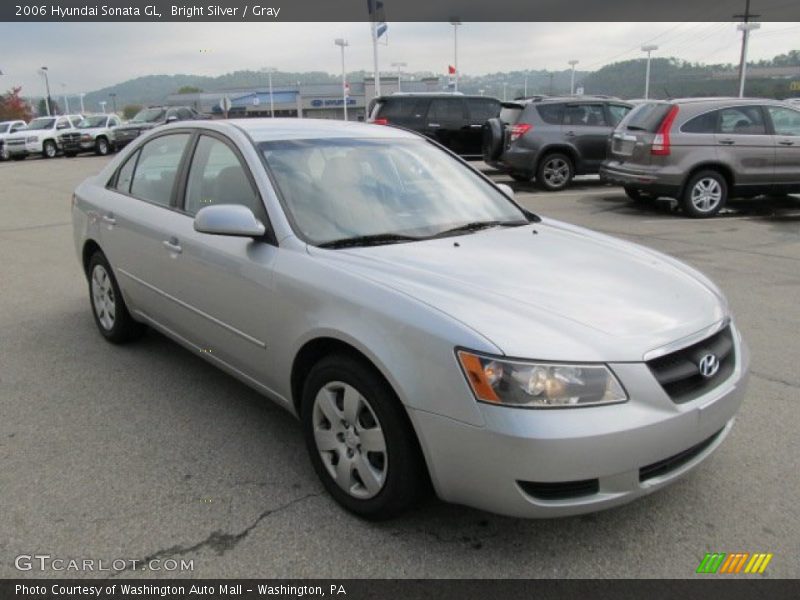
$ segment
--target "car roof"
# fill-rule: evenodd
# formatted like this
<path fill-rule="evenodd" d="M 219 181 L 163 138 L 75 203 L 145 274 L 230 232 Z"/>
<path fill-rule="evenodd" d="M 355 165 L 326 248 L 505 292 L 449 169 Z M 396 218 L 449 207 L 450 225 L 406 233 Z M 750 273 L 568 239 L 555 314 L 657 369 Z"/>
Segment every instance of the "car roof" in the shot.
<path fill-rule="evenodd" d="M 746 98 L 734 97 L 698 97 L 676 98 L 661 100 L 647 100 L 646 103 L 673 104 L 698 104 L 721 105 L 728 105 L 732 104 L 743 105 L 771 103 L 779 103 L 783 101 L 766 98 L 756 98 L 750 97 Z"/>
<path fill-rule="evenodd" d="M 324 119 L 268 118 L 252 118 L 206 121 L 205 122 L 224 126 L 228 125 L 237 127 L 251 137 L 254 142 L 300 139 L 347 138 L 384 138 L 415 139 L 418 135 L 395 127 L 380 125 Z M 191 121 L 188 126 L 202 126 L 204 121 Z M 185 127 L 187 122 L 181 122 Z"/>

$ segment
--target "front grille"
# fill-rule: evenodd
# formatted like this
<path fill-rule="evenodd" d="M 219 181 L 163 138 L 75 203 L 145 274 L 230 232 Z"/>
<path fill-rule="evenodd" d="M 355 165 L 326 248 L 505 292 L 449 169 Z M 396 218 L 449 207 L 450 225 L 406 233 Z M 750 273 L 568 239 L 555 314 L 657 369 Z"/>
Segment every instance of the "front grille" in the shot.
<path fill-rule="evenodd" d="M 696 399 L 727 380 L 733 372 L 735 365 L 735 351 L 731 327 L 727 326 L 721 331 L 702 341 L 667 355 L 651 360 L 646 363 L 661 386 L 674 402 L 680 404 Z M 712 377 L 706 377 L 701 374 L 699 364 L 702 358 L 709 354 L 715 355 L 719 361 L 719 369 Z"/>
<path fill-rule="evenodd" d="M 564 482 L 533 482 L 519 481 L 517 482 L 521 489 L 527 494 L 535 498 L 545 500 L 556 500 L 569 499 L 592 495 L 597 493 L 599 489 L 599 479 L 589 479 L 585 480 Z"/>
<path fill-rule="evenodd" d="M 664 475 L 678 468 L 687 463 L 700 454 L 714 442 L 720 434 L 722 430 L 720 430 L 705 440 L 696 445 L 677 454 L 646 466 L 639 469 L 639 481 L 641 482 Z"/>
<path fill-rule="evenodd" d="M 59 135 L 62 141 L 76 143 L 80 140 L 81 134 L 77 133 L 67 133 Z"/>

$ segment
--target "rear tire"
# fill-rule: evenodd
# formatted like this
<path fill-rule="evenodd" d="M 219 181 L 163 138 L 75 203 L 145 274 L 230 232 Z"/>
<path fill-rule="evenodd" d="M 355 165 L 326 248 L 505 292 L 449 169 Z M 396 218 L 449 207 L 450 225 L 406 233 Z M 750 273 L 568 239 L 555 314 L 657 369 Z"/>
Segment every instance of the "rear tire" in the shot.
<path fill-rule="evenodd" d="M 571 158 L 565 154 L 557 153 L 553 153 L 547 155 L 540 160 L 536 173 L 536 180 L 538 185 L 543 189 L 547 191 L 559 191 L 565 189 L 571 182 L 574 176 L 574 167 Z"/>
<path fill-rule="evenodd" d="M 713 170 L 705 170 L 697 173 L 690 178 L 686 185 L 680 200 L 681 208 L 686 215 L 692 218 L 709 218 L 715 216 L 726 204 L 728 197 L 728 185 L 726 179 L 720 172 Z"/>
<path fill-rule="evenodd" d="M 132 318 L 127 308 L 112 270 L 105 256 L 101 251 L 97 251 L 90 259 L 88 269 L 88 277 L 90 301 L 95 322 L 101 334 L 110 342 L 120 344 L 138 339 L 144 332 L 146 327 Z"/>
<path fill-rule="evenodd" d="M 339 504 L 349 511 L 365 519 L 384 520 L 400 514 L 418 502 L 425 492 L 427 479 L 423 459 L 413 430 L 402 405 L 388 384 L 368 363 L 347 355 L 332 355 L 322 359 L 312 368 L 304 385 L 301 409 L 301 418 L 305 441 L 313 467 L 327 490 Z"/>

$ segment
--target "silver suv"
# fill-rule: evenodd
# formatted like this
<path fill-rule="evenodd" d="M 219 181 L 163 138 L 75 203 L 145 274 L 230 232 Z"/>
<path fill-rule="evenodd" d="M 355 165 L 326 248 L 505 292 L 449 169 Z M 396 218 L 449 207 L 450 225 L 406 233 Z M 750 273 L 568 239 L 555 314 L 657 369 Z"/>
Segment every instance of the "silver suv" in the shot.
<path fill-rule="evenodd" d="M 760 194 L 800 192 L 800 110 L 786 103 L 764 99 L 705 98 L 650 102 L 639 105 L 621 122 L 609 140 L 609 158 L 603 164 L 599 173 L 604 180 L 623 185 L 628 196 L 637 201 L 663 196 L 676 198 L 687 217 L 702 218 L 714 216 L 723 208 L 730 196 L 752 197 Z"/>
<path fill-rule="evenodd" d="M 607 140 L 614 128 L 633 107 L 629 104 L 613 98 L 597 96 L 566 97 L 564 98 L 537 98 L 516 103 L 504 103 L 499 119 L 490 119 L 484 126 L 483 158 L 489 165 L 506 172 L 516 181 L 529 181 L 534 178 L 539 186 L 548 191 L 557 191 L 567 187 L 575 175 L 596 173 L 606 155 Z"/>

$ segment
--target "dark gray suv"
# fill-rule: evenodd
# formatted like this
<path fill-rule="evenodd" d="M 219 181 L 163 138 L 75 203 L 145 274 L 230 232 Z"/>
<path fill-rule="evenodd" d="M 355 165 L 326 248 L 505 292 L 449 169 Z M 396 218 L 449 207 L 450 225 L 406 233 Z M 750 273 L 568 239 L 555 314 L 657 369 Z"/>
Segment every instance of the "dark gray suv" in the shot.
<path fill-rule="evenodd" d="M 604 180 L 623 185 L 629 197 L 638 201 L 663 196 L 677 199 L 684 213 L 695 218 L 712 217 L 723 208 L 729 196 L 753 197 L 760 194 L 800 192 L 800 109 L 789 104 L 765 99 L 716 98 L 696 98 L 645 103 L 636 107 L 618 126 L 609 141 L 609 157 L 599 172 Z"/>
<path fill-rule="evenodd" d="M 577 97 L 536 99 L 504 104 L 499 118 L 488 120 L 484 127 L 483 159 L 491 166 L 508 173 L 517 181 L 529 181 L 534 177 L 539 186 L 548 191 L 560 190 L 568 186 L 575 175 L 596 173 L 606 156 L 607 141 L 614 128 L 631 111 L 632 105 L 619 100 L 602 97 Z"/>

